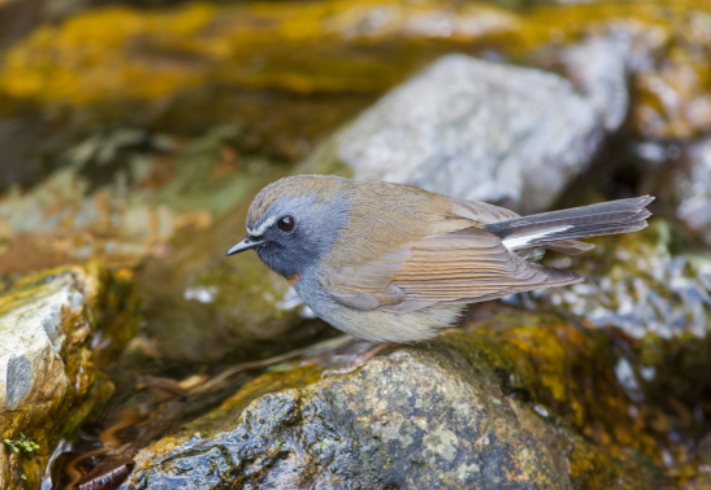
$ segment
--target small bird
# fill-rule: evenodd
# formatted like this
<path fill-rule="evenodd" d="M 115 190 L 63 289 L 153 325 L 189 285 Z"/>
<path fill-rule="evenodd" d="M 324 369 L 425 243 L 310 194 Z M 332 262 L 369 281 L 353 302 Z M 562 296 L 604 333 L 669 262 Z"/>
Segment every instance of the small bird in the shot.
<path fill-rule="evenodd" d="M 412 342 L 434 337 L 439 329 L 452 325 L 467 304 L 491 300 L 520 292 L 578 283 L 584 278 L 573 272 L 545 267 L 525 258 L 532 249 L 543 248 L 574 256 L 595 246 L 576 239 L 637 231 L 647 227 L 646 219 L 652 214 L 645 207 L 655 198 L 648 196 L 626 199 L 522 217 L 511 210 L 485 203 L 449 197 L 406 185 L 375 181 L 356 181 L 340 177 L 302 175 L 284 178 L 263 188 L 251 204 L 246 221 L 248 235 L 226 253 L 230 256 L 253 248 L 265 264 L 286 279 L 315 313 L 331 325 L 351 335 L 373 342 Z"/>

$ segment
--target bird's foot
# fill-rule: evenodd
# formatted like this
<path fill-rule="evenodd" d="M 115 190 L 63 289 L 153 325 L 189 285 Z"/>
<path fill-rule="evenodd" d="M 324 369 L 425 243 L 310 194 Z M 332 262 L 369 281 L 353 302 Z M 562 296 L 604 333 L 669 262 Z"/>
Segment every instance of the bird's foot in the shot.
<path fill-rule="evenodd" d="M 328 377 L 350 373 L 358 369 L 368 362 L 369 360 L 374 358 L 377 353 L 385 349 L 397 345 L 392 342 L 381 342 L 360 355 L 349 365 L 338 369 L 330 369 L 323 371 L 321 378 L 323 379 Z"/>

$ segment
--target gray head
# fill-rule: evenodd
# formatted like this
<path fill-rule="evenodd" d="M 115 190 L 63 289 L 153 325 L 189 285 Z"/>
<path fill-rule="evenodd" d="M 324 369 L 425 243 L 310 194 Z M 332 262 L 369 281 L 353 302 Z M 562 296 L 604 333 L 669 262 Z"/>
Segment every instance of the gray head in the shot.
<path fill-rule="evenodd" d="M 246 222 L 248 234 L 243 240 L 228 251 L 227 256 L 251 249 L 256 250 L 262 261 L 274 271 L 288 278 L 298 277 L 307 267 L 315 265 L 330 249 L 339 230 L 346 225 L 351 202 L 346 191 L 348 180 L 336 177 L 314 176 L 298 176 L 284 178 L 265 187 L 255 198 L 250 207 Z"/>

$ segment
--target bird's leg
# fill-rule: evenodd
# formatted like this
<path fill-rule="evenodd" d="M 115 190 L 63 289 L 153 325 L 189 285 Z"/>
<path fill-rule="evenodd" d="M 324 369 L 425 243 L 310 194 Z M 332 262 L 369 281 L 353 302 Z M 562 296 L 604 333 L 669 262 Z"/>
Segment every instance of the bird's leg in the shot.
<path fill-rule="evenodd" d="M 341 368 L 325 370 L 322 374 L 322 379 L 330 376 L 351 373 L 364 365 L 380 351 L 393 346 L 398 345 L 392 342 L 382 342 L 377 344 L 362 354 L 355 358 L 353 362 L 347 366 Z"/>

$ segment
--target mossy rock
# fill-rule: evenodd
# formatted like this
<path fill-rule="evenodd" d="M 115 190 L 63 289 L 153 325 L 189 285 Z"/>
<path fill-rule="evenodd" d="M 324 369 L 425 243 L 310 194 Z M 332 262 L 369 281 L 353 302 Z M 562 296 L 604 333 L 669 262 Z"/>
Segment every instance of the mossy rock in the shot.
<path fill-rule="evenodd" d="M 139 320 L 138 301 L 131 284 L 131 274 L 128 270 L 111 273 L 97 265 L 75 266 L 44 271 L 12 281 L 12 288 L 0 293 L 0 389 L 0 440 L 8 441 L 0 449 L 0 488 L 37 488 L 56 445 L 63 437 L 71 435 L 113 392 L 113 385 L 97 370 L 114 360 L 135 332 Z M 29 449 L 12 450 L 13 442 L 33 441 L 38 447 Z"/>
<path fill-rule="evenodd" d="M 239 86 L 247 88 L 278 88 L 300 93 L 382 92 L 403 80 L 408 74 L 439 56 L 459 49 L 469 52 L 491 48 L 520 58 L 546 44 L 570 45 L 591 34 L 600 36 L 625 30 L 637 38 L 638 54 L 651 60 L 631 80 L 641 95 L 632 120 L 642 133 L 656 137 L 687 137 L 709 128 L 709 111 L 704 98 L 711 80 L 705 61 L 711 48 L 704 32 L 709 23 L 709 0 L 604 1 L 569 5 L 553 5 L 514 12 L 489 4 L 465 4 L 444 0 L 329 0 L 318 2 L 255 2 L 243 5 L 192 4 L 162 9 L 144 10 L 121 6 L 95 9 L 78 14 L 55 26 L 43 25 L 10 47 L 0 73 L 0 93 L 10 100 L 2 106 L 14 112 L 21 100 L 37 101 L 42 106 L 108 104 L 106 114 L 142 110 L 140 105 L 128 107 L 126 100 L 159 100 L 204 86 Z M 667 84 L 680 95 L 680 107 L 667 106 L 653 87 L 660 82 Z M 689 79 L 679 76 L 684 73 L 694 74 Z"/>
<path fill-rule="evenodd" d="M 287 487 L 354 488 L 431 488 L 592 489 L 661 488 L 662 448 L 666 439 L 649 424 L 645 404 L 634 401 L 617 378 L 615 364 L 630 362 L 615 346 L 612 337 L 554 316 L 540 317 L 512 312 L 469 323 L 465 330 L 449 330 L 436 341 L 400 347 L 383 357 L 373 359 L 357 371 L 320 379 L 331 358 L 325 354 L 276 366 L 252 381 L 212 412 L 184 426 L 178 433 L 155 442 L 137 455 L 136 468 L 122 489 L 167 488 L 176 487 L 195 489 Z"/>

